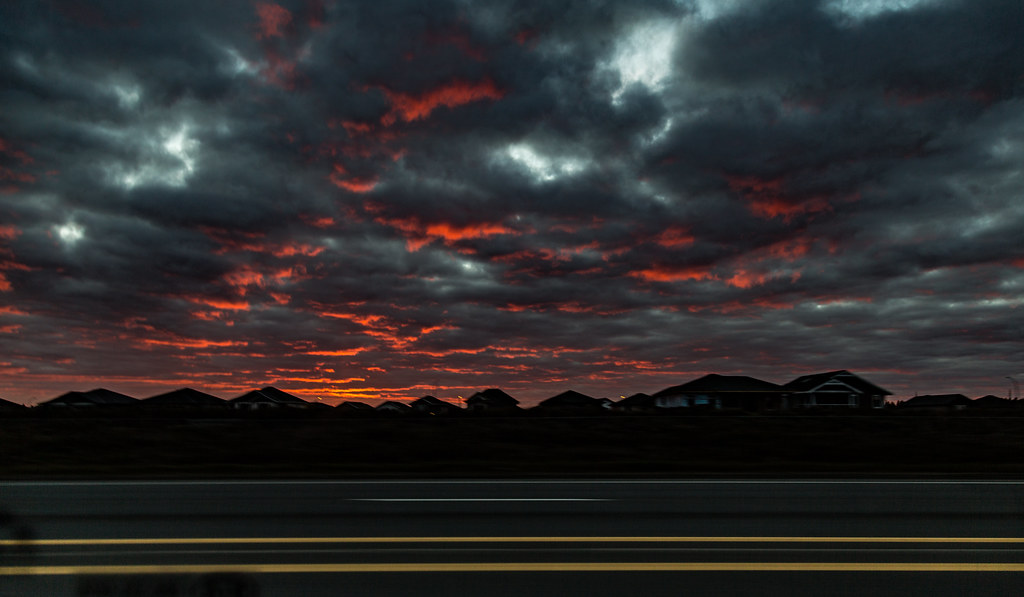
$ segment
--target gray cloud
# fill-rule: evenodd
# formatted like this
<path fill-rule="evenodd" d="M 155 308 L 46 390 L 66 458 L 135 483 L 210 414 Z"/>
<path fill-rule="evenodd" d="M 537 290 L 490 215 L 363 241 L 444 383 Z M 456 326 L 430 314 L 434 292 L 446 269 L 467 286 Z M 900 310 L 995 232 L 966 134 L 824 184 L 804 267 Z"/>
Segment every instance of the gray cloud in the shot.
<path fill-rule="evenodd" d="M 1020 2 L 920 2 L 901 9 L 845 14 L 829 2 L 782 0 L 732 4 L 711 2 L 432 2 L 429 11 L 411 2 L 84 3 L 8 2 L 0 11 L 0 298 L 0 396 L 30 402 L 101 383 L 140 396 L 187 384 L 228 396 L 268 383 L 325 400 L 461 394 L 499 385 L 529 403 L 569 388 L 607 397 L 657 390 L 708 372 L 749 374 L 780 382 L 804 373 L 847 367 L 896 392 L 1003 393 L 1005 376 L 1023 373 L 1019 338 L 1024 251 L 1020 248 L 1024 62 Z"/>

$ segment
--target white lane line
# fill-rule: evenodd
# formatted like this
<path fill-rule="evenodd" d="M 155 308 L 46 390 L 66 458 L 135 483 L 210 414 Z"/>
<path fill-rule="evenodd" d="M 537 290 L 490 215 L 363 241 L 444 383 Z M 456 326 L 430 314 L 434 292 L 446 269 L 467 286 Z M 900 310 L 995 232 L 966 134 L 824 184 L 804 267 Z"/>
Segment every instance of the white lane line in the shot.
<path fill-rule="evenodd" d="M 366 502 L 475 502 L 600 502 L 617 501 L 612 499 L 598 498 L 492 498 L 486 497 L 474 498 L 469 498 L 350 498 L 345 501 Z"/>

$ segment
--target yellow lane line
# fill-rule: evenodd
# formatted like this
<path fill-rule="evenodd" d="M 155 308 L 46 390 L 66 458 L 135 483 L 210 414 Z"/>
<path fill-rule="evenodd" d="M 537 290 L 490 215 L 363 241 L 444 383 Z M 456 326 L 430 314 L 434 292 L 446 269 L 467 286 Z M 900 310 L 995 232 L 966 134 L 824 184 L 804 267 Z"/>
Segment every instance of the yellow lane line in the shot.
<path fill-rule="evenodd" d="M 848 562 L 675 562 L 664 563 L 644 562 L 609 563 L 601 562 L 529 562 L 525 563 L 389 563 L 367 564 L 258 564 L 220 565 L 106 565 L 84 566 L 12 566 L 0 567 L 0 576 L 115 575 L 243 573 L 248 574 L 305 573 L 328 573 L 463 572 L 647 572 L 654 571 L 677 572 L 703 571 L 804 572 L 1024 572 L 1024 563 L 878 563 Z"/>
<path fill-rule="evenodd" d="M 389 543 L 668 543 L 926 543 L 971 544 L 977 543 L 1004 544 L 1024 543 L 1024 538 L 1016 537 L 884 537 L 756 536 L 615 536 L 611 537 L 589 536 L 547 537 L 537 536 L 481 537 L 470 536 L 442 537 L 410 537 L 214 537 L 188 538 L 129 538 L 0 540 L 0 546 L 22 546 L 135 545 L 259 544 L 331 544 L 354 543 L 360 544 Z"/>

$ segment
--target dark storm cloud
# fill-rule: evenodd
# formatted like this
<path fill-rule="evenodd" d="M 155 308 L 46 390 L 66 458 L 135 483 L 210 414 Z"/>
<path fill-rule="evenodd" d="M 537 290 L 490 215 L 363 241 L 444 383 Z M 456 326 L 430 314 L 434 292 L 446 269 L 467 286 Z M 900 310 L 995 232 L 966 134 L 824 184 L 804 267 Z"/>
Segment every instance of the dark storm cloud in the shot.
<path fill-rule="evenodd" d="M 1024 69 L 1019 2 L 921 2 L 878 12 L 876 3 L 776 0 L 746 3 L 692 2 L 338 2 L 88 3 L 8 2 L 0 11 L 0 298 L 0 369 L 6 374 L 5 397 L 32 401 L 100 381 L 142 395 L 189 384 L 229 396 L 266 383 L 327 399 L 455 395 L 494 385 L 532 401 L 571 387 L 597 396 L 650 392 L 707 372 L 750 374 L 781 382 L 802 373 L 847 367 L 897 391 L 1000 392 L 991 382 L 1020 371 L 1019 306 L 1024 250 L 1019 248 Z"/>

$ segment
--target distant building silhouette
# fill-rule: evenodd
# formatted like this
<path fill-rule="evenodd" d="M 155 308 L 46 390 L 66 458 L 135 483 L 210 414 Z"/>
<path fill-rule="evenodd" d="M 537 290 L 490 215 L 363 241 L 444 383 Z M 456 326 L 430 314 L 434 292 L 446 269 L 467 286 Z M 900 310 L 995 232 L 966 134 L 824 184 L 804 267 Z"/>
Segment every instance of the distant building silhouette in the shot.
<path fill-rule="evenodd" d="M 491 388 L 475 393 L 466 400 L 466 408 L 470 411 L 509 411 L 518 410 L 519 401 L 503 391 L 496 388 Z"/>
<path fill-rule="evenodd" d="M 224 399 L 190 388 L 183 388 L 146 398 L 140 401 L 141 406 L 179 409 L 206 408 L 225 408 L 228 404 Z"/>
<path fill-rule="evenodd" d="M 426 395 L 414 401 L 409 405 L 413 411 L 419 414 L 434 415 L 450 415 L 461 411 L 461 408 L 456 405 L 446 401 L 442 400 L 431 395 Z"/>
<path fill-rule="evenodd" d="M 657 408 L 690 408 L 699 407 L 715 409 L 735 409 L 753 411 L 784 408 L 786 404 L 784 399 L 789 393 L 780 386 L 773 383 L 747 376 L 728 376 L 716 374 L 709 374 L 687 383 L 670 387 L 653 394 L 654 403 Z"/>
<path fill-rule="evenodd" d="M 606 399 L 598 399 L 573 390 L 569 390 L 542 401 L 533 408 L 546 411 L 581 412 L 603 412 L 609 409 L 611 402 Z"/>
<path fill-rule="evenodd" d="M 900 408 L 924 408 L 936 410 L 961 410 L 965 409 L 973 403 L 968 397 L 961 394 L 942 394 L 940 395 L 924 395 L 916 396 L 899 404 Z"/>
<path fill-rule="evenodd" d="M 252 391 L 230 400 L 230 404 L 233 408 L 255 410 L 261 409 L 286 407 L 293 408 L 308 408 L 308 402 L 272 386 L 268 386 L 259 390 Z"/>
<path fill-rule="evenodd" d="M 789 393 L 788 401 L 791 408 L 827 407 L 832 408 L 884 408 L 886 397 L 892 393 L 846 370 L 828 372 L 801 376 L 781 387 Z"/>
<path fill-rule="evenodd" d="M 407 403 L 396 401 L 386 401 L 375 406 L 375 412 L 397 414 L 406 414 L 412 411 L 411 407 Z"/>
<path fill-rule="evenodd" d="M 86 392 L 72 391 L 39 405 L 45 407 L 64 407 L 87 408 L 102 406 L 122 406 L 138 404 L 138 400 L 133 397 L 103 388 L 97 388 Z"/>

